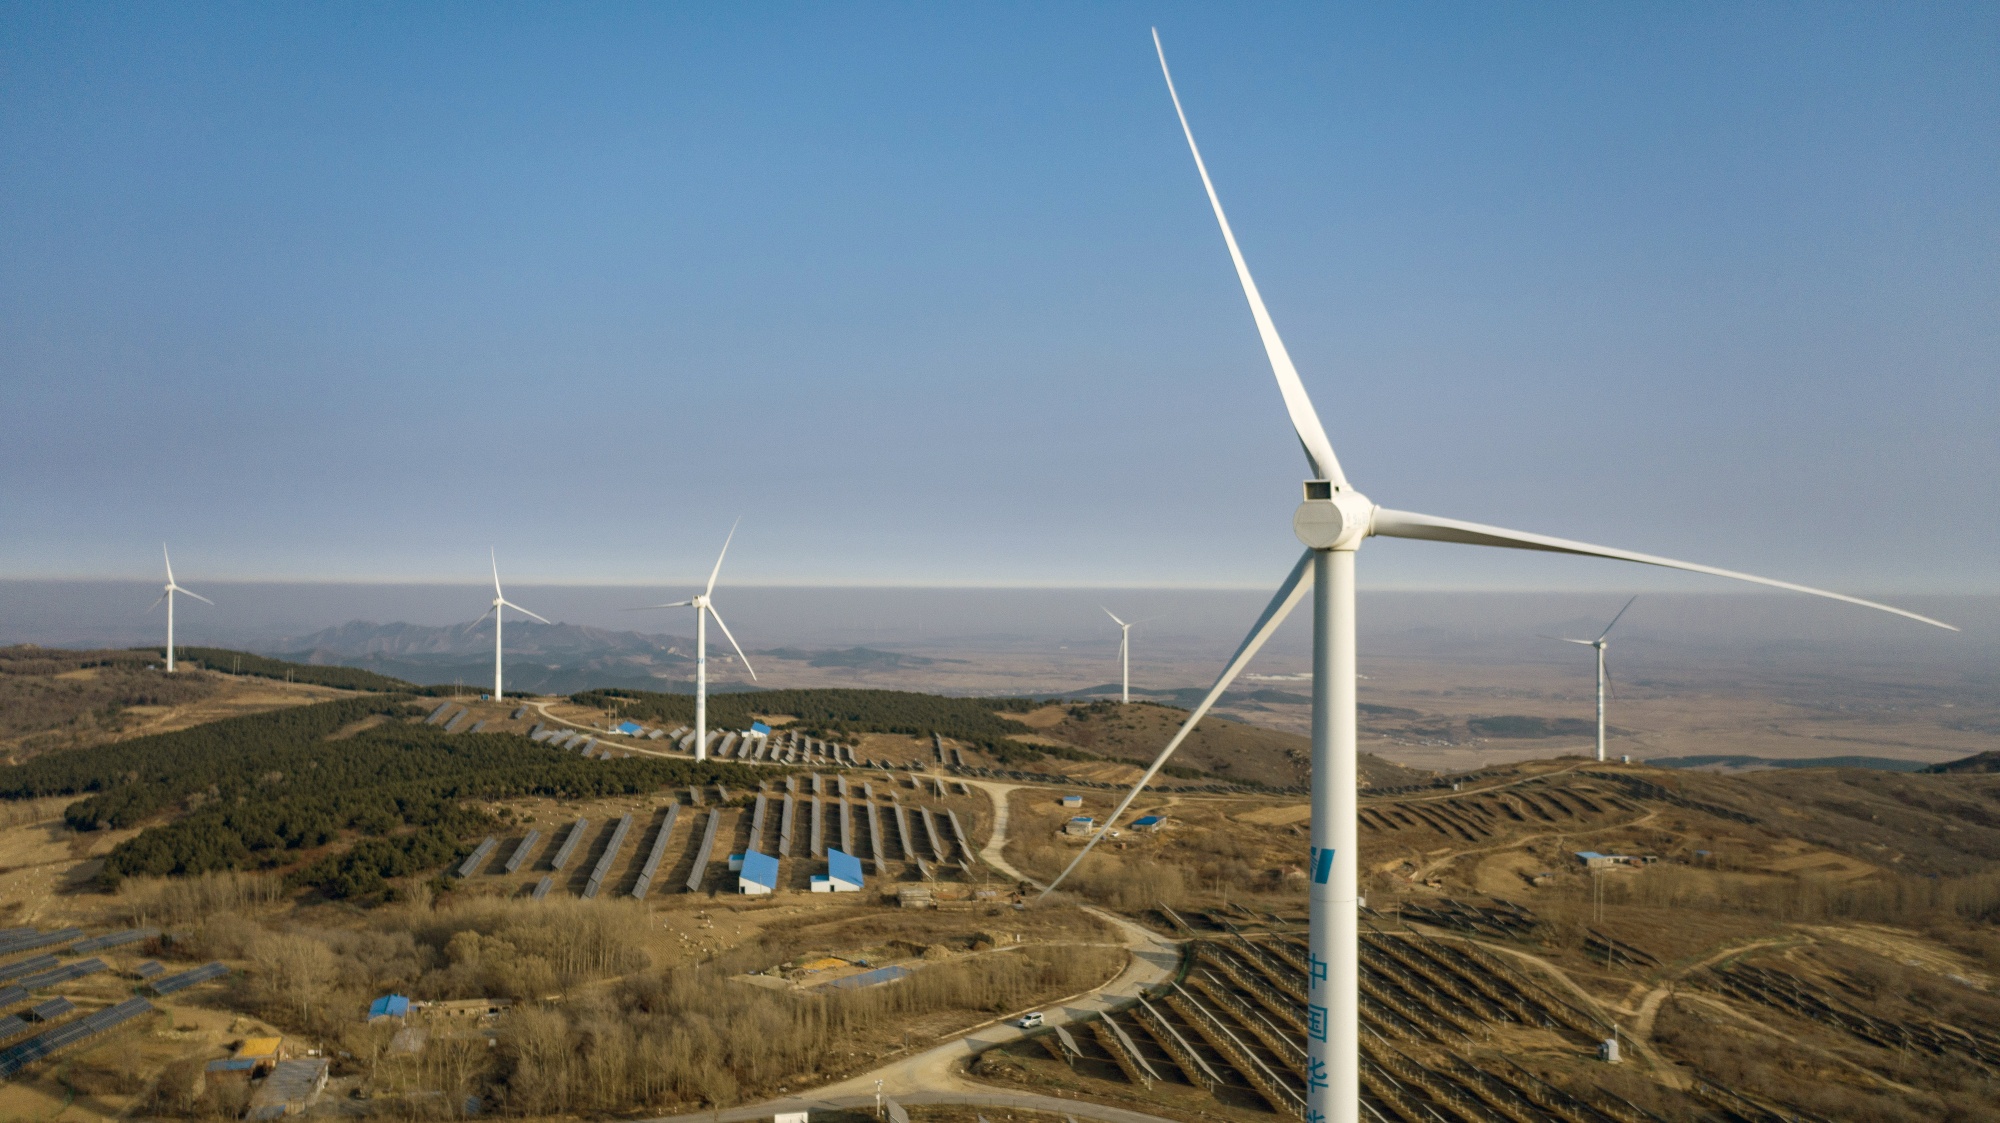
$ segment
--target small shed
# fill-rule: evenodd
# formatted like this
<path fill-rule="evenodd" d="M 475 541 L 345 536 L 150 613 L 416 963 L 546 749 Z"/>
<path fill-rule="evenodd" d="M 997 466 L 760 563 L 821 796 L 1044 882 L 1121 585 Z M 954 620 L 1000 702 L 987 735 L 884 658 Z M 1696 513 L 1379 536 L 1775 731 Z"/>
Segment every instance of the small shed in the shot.
<path fill-rule="evenodd" d="M 1080 808 L 1083 804 L 1083 797 L 1079 795 L 1063 795 L 1060 800 L 1061 807 L 1069 808 Z"/>
<path fill-rule="evenodd" d="M 1067 821 L 1064 829 L 1066 834 L 1080 836 L 1086 836 L 1094 832 L 1094 819 L 1089 816 L 1076 816 Z"/>
<path fill-rule="evenodd" d="M 392 994 L 375 999 L 368 1008 L 367 1022 L 371 1024 L 390 1019 L 406 1019 L 410 1009 L 410 1000 L 404 996 Z"/>
<path fill-rule="evenodd" d="M 329 1063 L 324 1057 L 281 1061 L 252 1096 L 247 1117 L 252 1120 L 271 1120 L 304 1113 L 318 1098 L 328 1081 Z"/>
<path fill-rule="evenodd" d="M 863 874 L 861 864 L 858 858 L 836 849 L 828 849 L 829 873 L 825 876 L 816 876 L 811 879 L 812 892 L 859 892 L 863 887 Z"/>
<path fill-rule="evenodd" d="M 251 1061 L 258 1072 L 273 1069 L 280 1061 L 283 1055 L 283 1038 L 278 1036 L 247 1037 L 237 1048 L 235 1055 L 237 1059 Z"/>
<path fill-rule="evenodd" d="M 1162 826 L 1164 821 L 1163 817 L 1156 815 L 1148 815 L 1135 820 L 1131 825 L 1131 829 L 1145 831 L 1157 831 Z"/>
<path fill-rule="evenodd" d="M 753 895 L 768 895 L 773 893 L 779 881 L 779 863 L 775 857 L 753 851 L 744 853 L 739 873 L 738 894 Z"/>

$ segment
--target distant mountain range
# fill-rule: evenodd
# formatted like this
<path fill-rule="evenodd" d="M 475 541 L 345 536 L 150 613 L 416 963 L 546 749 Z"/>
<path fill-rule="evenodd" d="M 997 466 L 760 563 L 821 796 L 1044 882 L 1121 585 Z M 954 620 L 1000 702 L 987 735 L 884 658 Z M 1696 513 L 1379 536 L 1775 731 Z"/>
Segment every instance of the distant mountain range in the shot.
<path fill-rule="evenodd" d="M 508 688 L 558 694 L 598 687 L 621 687 L 656 690 L 691 689 L 693 641 L 684 637 L 572 625 L 509 621 L 506 626 Z M 274 643 L 267 653 L 307 664 L 353 666 L 421 684 L 479 683 L 491 680 L 493 635 L 491 621 L 447 627 L 353 621 L 346 624 Z M 734 656 L 714 655 L 710 665 L 735 663 Z"/>

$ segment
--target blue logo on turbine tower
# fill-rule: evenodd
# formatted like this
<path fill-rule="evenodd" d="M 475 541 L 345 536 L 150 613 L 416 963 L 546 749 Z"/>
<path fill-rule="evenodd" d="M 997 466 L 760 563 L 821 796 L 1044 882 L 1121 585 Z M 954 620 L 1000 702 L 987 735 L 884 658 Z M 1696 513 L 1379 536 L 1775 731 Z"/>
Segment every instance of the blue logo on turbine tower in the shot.
<path fill-rule="evenodd" d="M 1329 882 L 1334 854 L 1334 848 L 1314 848 L 1314 865 L 1313 880 L 1315 884 L 1325 884 Z"/>

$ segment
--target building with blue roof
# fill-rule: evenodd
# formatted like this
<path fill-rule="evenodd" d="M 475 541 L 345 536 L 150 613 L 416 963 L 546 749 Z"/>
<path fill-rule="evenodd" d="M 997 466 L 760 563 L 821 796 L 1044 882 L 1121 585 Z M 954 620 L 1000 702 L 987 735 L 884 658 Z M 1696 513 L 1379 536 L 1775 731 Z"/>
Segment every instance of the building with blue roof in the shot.
<path fill-rule="evenodd" d="M 1164 821 L 1162 817 L 1157 815 L 1148 815 L 1131 822 L 1131 828 L 1138 830 L 1157 830 Z"/>
<path fill-rule="evenodd" d="M 811 879 L 812 892 L 857 892 L 862 890 L 864 881 L 860 859 L 836 849 L 828 849 L 829 873 L 824 876 L 816 876 Z"/>
<path fill-rule="evenodd" d="M 382 1019 L 392 1018 L 403 1019 L 407 1017 L 411 1001 L 405 996 L 392 994 L 375 999 L 369 1006 L 367 1019 L 370 1024 Z"/>
<path fill-rule="evenodd" d="M 761 721 L 753 721 L 749 731 L 752 736 L 768 736 L 772 729 L 765 723 Z"/>
<path fill-rule="evenodd" d="M 643 727 L 638 723 L 627 720 L 620 723 L 616 728 L 619 733 L 629 736 L 635 736 L 643 732 Z"/>
<path fill-rule="evenodd" d="M 773 893 L 778 884 L 779 864 L 777 858 L 754 851 L 744 853 L 738 880 L 738 893 L 748 895 L 768 895 Z"/>

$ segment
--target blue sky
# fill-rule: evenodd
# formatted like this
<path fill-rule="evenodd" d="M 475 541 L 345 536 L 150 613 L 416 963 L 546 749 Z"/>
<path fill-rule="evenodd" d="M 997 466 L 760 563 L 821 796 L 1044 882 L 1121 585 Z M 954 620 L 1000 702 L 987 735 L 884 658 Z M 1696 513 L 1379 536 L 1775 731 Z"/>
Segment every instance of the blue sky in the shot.
<path fill-rule="evenodd" d="M 384 5 L 6 5 L 0 20 L 0 577 L 148 576 L 168 538 L 184 579 L 478 580 L 493 544 L 514 581 L 672 583 L 700 575 L 739 514 L 730 574 L 741 583 L 1271 585 L 1298 551 L 1288 524 L 1303 466 L 1160 80 L 1146 31 L 1156 24 L 1239 237 L 1353 481 L 1379 502 L 1868 592 L 2000 592 L 2000 301 L 2000 10 L 1990 5 Z M 1365 549 L 1363 582 L 1382 587 L 1713 589 L 1712 583 L 1587 561 L 1377 540 Z"/>

